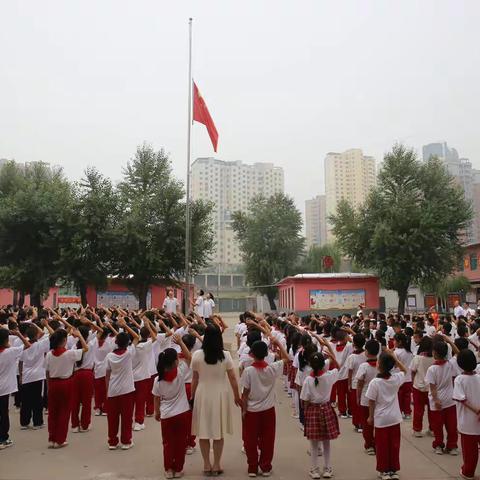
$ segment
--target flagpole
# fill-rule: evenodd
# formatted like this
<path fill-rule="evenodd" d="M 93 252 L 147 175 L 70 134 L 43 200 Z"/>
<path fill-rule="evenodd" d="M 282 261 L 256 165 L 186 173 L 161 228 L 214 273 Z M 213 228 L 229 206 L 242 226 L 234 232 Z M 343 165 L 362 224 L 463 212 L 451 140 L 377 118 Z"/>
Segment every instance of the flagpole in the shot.
<path fill-rule="evenodd" d="M 192 22 L 192 18 L 189 18 L 189 57 L 188 80 L 188 119 L 187 142 L 187 169 L 186 192 L 186 208 L 185 219 L 186 223 L 185 228 L 185 296 L 185 313 L 187 314 L 189 310 L 189 300 L 190 294 L 189 290 L 190 278 L 191 233 L 190 216 L 190 180 L 191 144 L 192 109 Z"/>

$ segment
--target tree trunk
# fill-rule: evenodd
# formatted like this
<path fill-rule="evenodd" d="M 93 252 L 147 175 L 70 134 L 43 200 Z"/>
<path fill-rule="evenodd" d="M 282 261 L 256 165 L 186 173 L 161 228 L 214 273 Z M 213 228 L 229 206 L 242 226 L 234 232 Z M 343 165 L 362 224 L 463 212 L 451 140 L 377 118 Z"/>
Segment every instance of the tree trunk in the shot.
<path fill-rule="evenodd" d="M 398 296 L 398 314 L 403 314 L 405 310 L 405 305 L 407 300 L 408 290 L 408 286 L 407 288 L 403 288 L 399 290 L 397 290 Z"/>
<path fill-rule="evenodd" d="M 41 307 L 41 294 L 37 292 L 33 292 L 31 293 L 30 294 L 30 302 L 31 306 L 37 307 L 37 308 Z"/>
<path fill-rule="evenodd" d="M 19 292 L 16 290 L 14 290 L 13 293 L 13 298 L 12 303 L 14 307 L 17 307 L 18 305 L 18 300 Z"/>
<path fill-rule="evenodd" d="M 21 291 L 19 291 L 18 296 L 18 306 L 22 308 L 25 302 L 25 292 Z"/>
<path fill-rule="evenodd" d="M 274 299 L 275 301 L 275 294 L 272 292 L 267 292 L 267 297 L 269 302 L 270 308 L 273 312 L 274 311 L 277 309 Z"/>
<path fill-rule="evenodd" d="M 139 309 L 146 310 L 147 308 L 147 302 L 148 286 L 140 286 L 138 290 Z"/>
<path fill-rule="evenodd" d="M 80 297 L 81 299 L 81 303 L 84 308 L 86 308 L 88 302 L 87 301 L 87 285 L 82 282 L 79 286 Z"/>

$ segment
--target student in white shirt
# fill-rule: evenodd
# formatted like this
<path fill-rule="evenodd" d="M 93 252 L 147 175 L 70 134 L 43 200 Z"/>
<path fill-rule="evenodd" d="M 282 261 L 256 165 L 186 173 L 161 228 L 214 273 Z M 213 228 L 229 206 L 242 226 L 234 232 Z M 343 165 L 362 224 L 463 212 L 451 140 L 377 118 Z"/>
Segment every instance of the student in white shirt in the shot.
<path fill-rule="evenodd" d="M 480 441 L 480 424 L 479 420 L 480 410 L 480 376 L 475 372 L 477 363 L 475 354 L 469 350 L 463 350 L 458 353 L 457 358 L 457 362 L 463 373 L 455 378 L 453 394 L 453 398 L 457 403 L 457 418 L 458 430 L 461 436 L 463 463 L 461 471 L 461 476 L 466 479 L 474 479 L 478 460 Z"/>
<path fill-rule="evenodd" d="M 429 397 L 432 427 L 435 438 L 432 445 L 437 454 L 449 453 L 452 455 L 458 455 L 457 440 L 458 440 L 455 402 L 453 399 L 453 379 L 457 374 L 451 362 L 447 361 L 448 349 L 447 343 L 438 340 L 433 343 L 434 364 L 427 371 L 425 378 L 430 390 Z M 447 432 L 447 441 L 445 446 L 443 432 L 444 426 Z M 457 347 L 453 344 L 454 353 L 458 353 Z"/>
<path fill-rule="evenodd" d="M 171 287 L 167 291 L 167 296 L 164 300 L 162 307 L 165 311 L 167 313 L 172 314 L 176 314 L 179 310 L 179 305 L 178 301 L 174 296 L 174 291 Z"/>
<path fill-rule="evenodd" d="M 242 396 L 242 409 L 244 421 L 244 442 L 248 465 L 248 476 L 257 476 L 259 467 L 265 477 L 271 472 L 274 451 L 276 419 L 275 414 L 275 389 L 276 379 L 282 375 L 284 363 L 290 361 L 287 352 L 278 340 L 271 336 L 270 341 L 279 349 L 282 360 L 269 364 L 264 360 L 268 355 L 268 348 L 266 343 L 262 341 L 255 342 L 252 346 L 250 352 L 253 358 L 253 362 L 251 366 L 246 367 L 242 374 L 240 382 L 243 389 Z"/>
<path fill-rule="evenodd" d="M 425 335 L 419 342 L 417 353 L 413 358 L 410 366 L 412 378 L 413 414 L 413 435 L 416 437 L 423 437 L 423 420 L 425 409 L 427 407 L 428 423 L 428 430 L 432 432 L 431 421 L 431 413 L 428 396 L 429 386 L 425 379 L 426 373 L 428 369 L 434 362 L 432 350 L 433 344 L 431 337 Z"/>
<path fill-rule="evenodd" d="M 174 342 L 180 346 L 183 357 L 180 363 L 176 349 L 168 348 L 159 354 L 157 367 L 158 377 L 153 386 L 152 393 L 154 395 L 155 419 L 161 423 L 164 463 L 165 474 L 166 478 L 182 477 L 189 434 L 189 418 L 190 406 L 185 387 L 185 380 L 189 372 L 191 357 L 190 352 L 183 342 L 180 336 L 174 335 Z"/>
<path fill-rule="evenodd" d="M 397 472 L 400 470 L 400 462 L 399 458 L 401 434 L 400 425 L 402 418 L 398 400 L 398 391 L 404 380 L 406 368 L 391 351 L 383 351 L 378 360 L 378 375 L 369 384 L 366 395 L 369 401 L 369 413 L 368 424 L 375 426 L 375 441 L 377 465 L 377 470 L 381 476 L 382 480 L 398 480 L 399 476 Z M 400 373 L 391 373 L 394 368 L 399 368 Z"/>
<path fill-rule="evenodd" d="M 118 333 L 111 325 L 110 323 L 106 323 L 101 332 L 98 332 L 93 347 L 95 357 L 94 366 L 94 408 L 95 416 L 106 415 L 107 407 L 107 395 L 106 372 L 106 366 L 105 361 L 107 354 L 111 352 L 115 347 L 115 337 Z"/>
<path fill-rule="evenodd" d="M 25 349 L 30 347 L 28 340 L 17 330 L 11 332 L 11 334 L 17 336 L 22 341 L 23 345 L 15 347 L 10 346 L 9 339 L 9 330 L 0 327 L 0 450 L 4 449 L 13 445 L 13 441 L 9 437 L 10 422 L 9 419 L 9 396 L 17 391 L 17 362 Z"/>
<path fill-rule="evenodd" d="M 26 328 L 26 334 L 31 345 L 29 349 L 24 350 L 20 359 L 20 390 L 21 396 L 20 419 L 20 428 L 23 430 L 30 428 L 30 423 L 33 419 L 33 430 L 39 429 L 44 426 L 43 415 L 43 402 L 42 393 L 43 383 L 46 378 L 46 374 L 44 360 L 45 354 L 50 350 L 49 339 L 39 327 L 33 322 Z"/>
<path fill-rule="evenodd" d="M 204 317 L 204 291 L 200 289 L 199 294 L 194 303 L 195 309 L 195 313 L 202 318 Z"/>
<path fill-rule="evenodd" d="M 335 355 L 339 368 L 338 380 L 334 388 L 333 392 L 336 392 L 339 414 L 341 419 L 348 419 L 351 414 L 351 407 L 349 403 L 348 390 L 348 370 L 346 360 L 353 351 L 353 347 L 349 340 L 347 332 L 342 330 L 338 330 L 335 335 L 336 343 L 335 341 L 334 349 Z M 335 397 L 332 393 L 332 401 L 335 401 Z"/>
<path fill-rule="evenodd" d="M 411 376 L 410 365 L 413 359 L 413 355 L 410 348 L 411 339 L 403 333 L 397 333 L 394 337 L 395 354 L 399 361 L 404 365 L 407 370 L 405 373 L 404 381 L 400 388 L 398 393 L 400 410 L 404 419 L 410 419 L 412 411 L 411 407 L 412 399 L 412 380 Z"/>
<path fill-rule="evenodd" d="M 126 331 L 119 333 L 115 340 L 117 347 L 114 351 L 109 353 L 106 358 L 106 381 L 108 385 L 107 391 L 108 403 L 107 415 L 108 423 L 108 442 L 110 450 L 116 450 L 119 446 L 118 429 L 121 420 L 121 433 L 120 438 L 122 450 L 127 450 L 133 447 L 132 434 L 133 413 L 134 405 L 134 391 L 135 393 L 133 370 L 133 357 L 135 354 L 135 346 L 139 340 L 139 336 L 128 326 L 124 318 L 120 318 L 117 323 L 121 327 Z M 129 347 L 130 339 L 129 334 L 133 339 L 133 346 Z"/>
<path fill-rule="evenodd" d="M 366 356 L 364 350 L 365 338 L 361 333 L 357 333 L 352 337 L 353 349 L 353 353 L 347 358 L 346 365 L 348 372 L 348 395 L 350 407 L 350 411 L 352 416 L 352 423 L 356 431 L 360 433 L 362 432 L 361 425 L 361 420 L 359 406 L 357 402 L 357 391 L 356 393 L 357 383 L 356 376 L 359 366 L 366 361 Z"/>
<path fill-rule="evenodd" d="M 72 377 L 75 364 L 82 359 L 83 353 L 88 352 L 88 346 L 81 334 L 75 329 L 71 330 L 72 336 L 79 339 L 82 349 L 66 350 L 67 338 L 68 335 L 65 329 L 57 329 L 50 337 L 50 344 L 51 350 L 47 353 L 45 361 L 48 381 L 48 416 L 49 448 L 61 448 L 69 444 L 66 441 L 68 430 L 68 424 L 71 412 L 72 400 Z"/>
<path fill-rule="evenodd" d="M 365 452 L 369 455 L 375 455 L 375 447 L 374 430 L 373 425 L 368 424 L 367 420 L 369 416 L 369 401 L 366 397 L 366 392 L 370 383 L 377 375 L 377 360 L 380 349 L 380 345 L 376 340 L 372 339 L 366 342 L 365 347 L 366 361 L 360 365 L 355 377 L 357 384 L 356 388 L 358 409 L 359 409 L 360 423 L 363 435 Z"/>
<path fill-rule="evenodd" d="M 204 301 L 203 305 L 204 317 L 205 320 L 210 319 L 212 318 L 214 309 L 215 307 L 214 297 L 212 293 L 210 291 L 208 294 L 207 292 L 207 297 Z"/>

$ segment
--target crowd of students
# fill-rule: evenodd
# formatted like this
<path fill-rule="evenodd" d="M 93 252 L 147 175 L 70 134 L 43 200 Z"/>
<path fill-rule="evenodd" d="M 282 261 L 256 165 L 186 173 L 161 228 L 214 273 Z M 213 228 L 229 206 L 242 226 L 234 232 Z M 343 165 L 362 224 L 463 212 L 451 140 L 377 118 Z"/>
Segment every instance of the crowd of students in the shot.
<path fill-rule="evenodd" d="M 376 456 L 376 469 L 381 480 L 398 479 L 402 420 L 411 420 L 413 437 L 432 435 L 432 447 L 436 454 L 459 455 L 458 434 L 463 458 L 461 476 L 474 479 L 480 438 L 480 378 L 477 366 L 480 348 L 480 325 L 473 314 L 467 316 L 402 316 L 371 313 L 367 316 L 361 310 L 356 316 L 344 315 L 334 318 L 318 315 L 298 317 L 295 313 L 262 316 L 246 311 L 235 328 L 241 391 L 235 397 L 242 410 L 242 439 L 249 477 L 271 475 L 274 454 L 276 393 L 280 379 L 292 403 L 292 412 L 309 443 L 310 464 L 309 474 L 312 479 L 332 478 L 331 442 L 340 436 L 340 417 L 343 430 L 349 420 L 362 439 L 359 443 L 368 455 Z M 161 424 L 166 479 L 182 477 L 185 457 L 195 451 L 196 439 L 192 434 L 192 408 L 196 386 L 190 388 L 196 367 L 191 362 L 193 352 L 202 349 L 203 335 L 210 325 L 223 333 L 227 326 L 221 317 L 211 312 L 205 318 L 204 301 L 193 302 L 197 310 L 184 317 L 178 310 L 172 295 L 168 295 L 164 308 L 145 311 L 127 311 L 120 308 L 86 308 L 62 310 L 5 307 L 0 310 L 0 450 L 14 444 L 9 437 L 9 405 L 11 396 L 19 409 L 21 429 L 41 429 L 48 410 L 48 447 L 55 449 L 66 448 L 69 430 L 80 434 L 90 431 L 92 409 L 96 416 L 106 415 L 108 424 L 108 448 L 127 450 L 134 446 L 132 433 L 145 430 L 145 416 L 154 416 Z M 223 474 L 223 469 L 204 472 L 209 476 Z"/>

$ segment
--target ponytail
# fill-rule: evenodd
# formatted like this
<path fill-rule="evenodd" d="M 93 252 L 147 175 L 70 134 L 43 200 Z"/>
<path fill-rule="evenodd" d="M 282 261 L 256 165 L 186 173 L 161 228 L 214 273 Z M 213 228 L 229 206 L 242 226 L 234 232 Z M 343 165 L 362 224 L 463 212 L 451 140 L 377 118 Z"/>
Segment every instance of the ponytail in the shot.
<path fill-rule="evenodd" d="M 166 370 L 170 370 L 175 363 L 178 357 L 176 350 L 172 348 L 168 348 L 160 353 L 158 357 L 157 365 L 158 381 L 163 380 L 165 375 Z"/>

